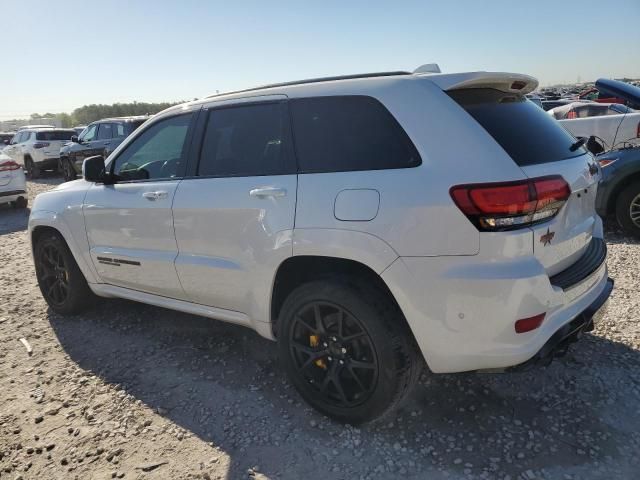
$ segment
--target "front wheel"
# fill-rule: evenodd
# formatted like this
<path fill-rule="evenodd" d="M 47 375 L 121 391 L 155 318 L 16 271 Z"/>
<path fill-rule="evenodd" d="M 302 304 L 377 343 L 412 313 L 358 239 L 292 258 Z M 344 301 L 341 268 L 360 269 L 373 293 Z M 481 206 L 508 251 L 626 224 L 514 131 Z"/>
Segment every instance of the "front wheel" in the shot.
<path fill-rule="evenodd" d="M 71 252 L 63 238 L 55 232 L 45 232 L 37 240 L 34 250 L 34 260 L 38 285 L 45 300 L 54 311 L 61 314 L 73 314 L 78 313 L 86 309 L 94 299 L 94 295 L 91 291 Z"/>
<path fill-rule="evenodd" d="M 635 183 L 626 187 L 618 196 L 616 203 L 616 217 L 619 224 L 625 232 L 637 238 L 640 238 L 640 183 Z"/>
<path fill-rule="evenodd" d="M 76 173 L 74 168 L 70 160 L 66 158 L 62 158 L 60 162 L 63 175 L 65 181 L 71 181 L 76 179 Z"/>
<path fill-rule="evenodd" d="M 28 206 L 28 202 L 27 198 L 20 196 L 22 197 L 18 197 L 15 201 L 11 202 L 12 207 L 18 209 L 24 209 Z"/>
<path fill-rule="evenodd" d="M 356 283 L 342 280 L 329 281 L 316 281 L 301 285 L 290 294 L 283 305 L 279 319 L 278 338 L 280 354 L 289 378 L 304 399 L 323 414 L 341 422 L 359 424 L 376 419 L 396 407 L 408 394 L 417 382 L 424 363 L 402 315 L 382 293 Z"/>

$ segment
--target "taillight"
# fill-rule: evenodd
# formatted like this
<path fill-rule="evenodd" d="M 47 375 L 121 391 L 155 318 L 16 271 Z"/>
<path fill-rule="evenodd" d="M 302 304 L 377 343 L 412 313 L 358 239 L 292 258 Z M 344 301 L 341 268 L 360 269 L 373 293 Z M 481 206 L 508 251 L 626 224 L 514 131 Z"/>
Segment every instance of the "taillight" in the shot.
<path fill-rule="evenodd" d="M 21 167 L 20 165 L 13 161 L 6 161 L 8 162 L 0 163 L 0 172 L 9 171 L 14 171 L 20 169 Z"/>
<path fill-rule="evenodd" d="M 529 226 L 555 216 L 571 194 L 569 186 L 561 176 L 548 176 L 513 182 L 464 185 L 455 186 L 450 189 L 450 194 L 455 203 L 474 225 L 482 231 L 492 231 L 509 230 Z"/>
<path fill-rule="evenodd" d="M 636 135 L 636 137 L 640 137 L 640 121 L 637 126 Z"/>
<path fill-rule="evenodd" d="M 50 144 L 46 142 L 38 142 L 33 144 L 33 148 L 38 149 L 45 148 L 43 147 L 48 147 Z"/>

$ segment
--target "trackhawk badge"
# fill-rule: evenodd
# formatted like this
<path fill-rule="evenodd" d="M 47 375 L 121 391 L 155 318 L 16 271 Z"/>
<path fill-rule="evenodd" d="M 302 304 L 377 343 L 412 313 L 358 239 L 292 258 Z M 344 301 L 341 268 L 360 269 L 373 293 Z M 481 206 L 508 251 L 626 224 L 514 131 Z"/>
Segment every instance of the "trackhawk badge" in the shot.
<path fill-rule="evenodd" d="M 551 243 L 551 242 L 555 235 L 555 232 L 549 230 L 549 228 L 548 228 L 546 233 L 541 236 L 540 238 L 540 242 L 545 246 L 546 246 Z"/>

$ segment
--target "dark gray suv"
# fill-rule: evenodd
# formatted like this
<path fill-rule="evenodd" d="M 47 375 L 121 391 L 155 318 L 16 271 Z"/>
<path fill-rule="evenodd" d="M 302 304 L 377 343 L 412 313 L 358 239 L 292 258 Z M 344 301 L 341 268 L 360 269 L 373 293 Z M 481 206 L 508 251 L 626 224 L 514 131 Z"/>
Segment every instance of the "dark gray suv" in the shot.
<path fill-rule="evenodd" d="M 66 181 L 74 180 L 81 172 L 84 159 L 98 154 L 105 158 L 129 135 L 147 120 L 149 116 L 133 116 L 129 117 L 107 118 L 89 124 L 79 136 L 73 136 L 70 142 L 64 145 L 60 151 L 59 169 L 63 174 Z"/>

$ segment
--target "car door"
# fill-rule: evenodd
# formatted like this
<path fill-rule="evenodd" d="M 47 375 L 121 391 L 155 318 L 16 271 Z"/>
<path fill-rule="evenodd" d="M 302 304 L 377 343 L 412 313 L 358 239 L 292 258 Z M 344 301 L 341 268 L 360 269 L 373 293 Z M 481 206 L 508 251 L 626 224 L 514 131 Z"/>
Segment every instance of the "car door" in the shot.
<path fill-rule="evenodd" d="M 138 133 L 110 162 L 107 168 L 115 184 L 94 184 L 88 190 L 83 208 L 91 256 L 102 282 L 131 289 L 178 299 L 184 298 L 184 292 L 179 282 L 174 265 L 177 251 L 171 207 L 176 189 L 185 171 L 185 161 L 190 142 L 193 113 L 183 113 L 174 116 L 160 118 Z"/>
<path fill-rule="evenodd" d="M 173 205 L 174 223 L 179 253 L 175 263 L 179 278 L 191 302 L 243 313 L 257 321 L 269 321 L 268 299 L 275 272 L 282 261 L 291 256 L 297 184 L 287 105 L 283 96 L 267 96 L 229 104 L 211 105 L 201 112 L 198 129 L 197 165 L 190 164 L 190 175 L 178 187 Z"/>
<path fill-rule="evenodd" d="M 95 143 L 95 149 L 98 153 L 95 155 L 103 155 L 106 160 L 108 155 L 113 149 L 111 146 L 113 140 L 114 134 L 114 123 L 100 123 L 98 127 L 97 135 Z"/>
<path fill-rule="evenodd" d="M 95 124 L 89 125 L 82 133 L 78 139 L 78 143 L 72 146 L 69 153 L 69 158 L 74 165 L 77 172 L 82 172 L 82 164 L 85 158 L 100 154 L 94 147 L 97 140 L 98 123 Z"/>

